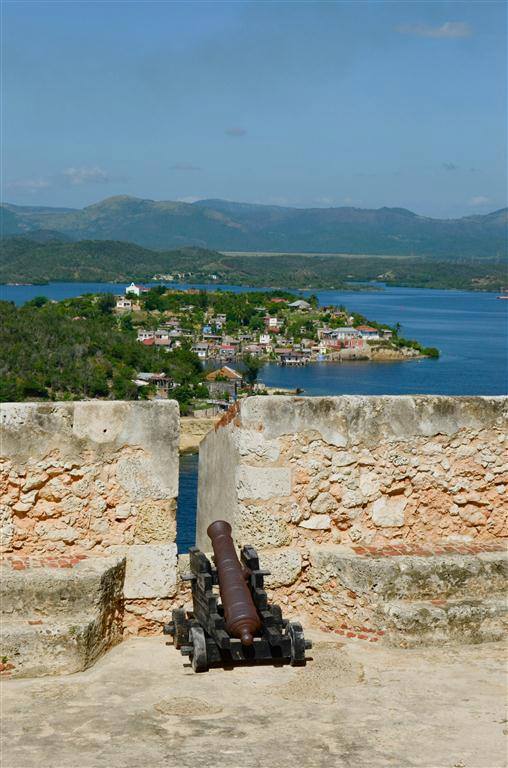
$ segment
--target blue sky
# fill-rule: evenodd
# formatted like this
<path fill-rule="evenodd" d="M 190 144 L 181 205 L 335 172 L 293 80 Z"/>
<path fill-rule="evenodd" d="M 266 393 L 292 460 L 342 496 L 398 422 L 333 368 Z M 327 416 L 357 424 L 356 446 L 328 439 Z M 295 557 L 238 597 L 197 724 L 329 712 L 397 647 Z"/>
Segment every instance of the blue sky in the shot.
<path fill-rule="evenodd" d="M 502 2 L 336 2 L 122 2 L 28 2 L 3 0 L 3 199 L 20 204 L 80 207 L 112 195 L 125 194 L 154 199 L 191 200 L 212 197 L 273 204 L 320 207 L 350 205 L 361 207 L 402 206 L 426 215 L 446 217 L 485 212 L 506 206 L 506 4 Z"/>

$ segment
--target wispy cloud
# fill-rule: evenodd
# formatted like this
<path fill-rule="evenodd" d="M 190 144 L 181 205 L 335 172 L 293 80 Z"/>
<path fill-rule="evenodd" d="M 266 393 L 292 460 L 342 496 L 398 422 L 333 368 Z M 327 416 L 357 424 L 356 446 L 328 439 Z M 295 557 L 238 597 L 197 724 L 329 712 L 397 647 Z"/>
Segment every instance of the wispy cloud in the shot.
<path fill-rule="evenodd" d="M 493 201 L 488 196 L 482 195 L 472 196 L 468 202 L 469 205 L 473 207 L 484 206 L 489 204 Z"/>
<path fill-rule="evenodd" d="M 179 171 L 198 171 L 203 170 L 199 167 L 189 162 L 177 162 L 171 166 L 170 170 Z"/>
<path fill-rule="evenodd" d="M 452 172 L 458 170 L 458 166 L 452 162 L 443 162 L 442 165 L 443 169 L 447 171 Z"/>
<path fill-rule="evenodd" d="M 80 167 L 70 167 L 63 170 L 61 176 L 64 182 L 72 186 L 79 186 L 89 184 L 105 184 L 110 183 L 111 179 L 107 172 L 97 166 L 89 167 L 84 166 Z"/>
<path fill-rule="evenodd" d="M 112 176 L 103 169 L 97 166 L 81 166 L 79 167 L 69 167 L 58 173 L 48 176 L 19 179 L 7 182 L 6 186 L 8 190 L 24 194 L 34 194 L 41 191 L 52 188 L 65 188 L 99 184 L 101 185 L 108 184 L 115 181 L 124 181 L 126 178 L 116 177 Z"/>
<path fill-rule="evenodd" d="M 242 137 L 246 135 L 247 134 L 247 130 L 245 128 L 241 127 L 232 127 L 225 129 L 225 134 L 234 137 Z"/>
<path fill-rule="evenodd" d="M 472 36 L 472 29 L 466 22 L 460 21 L 448 21 L 439 26 L 433 26 L 421 23 L 413 24 L 400 25 L 396 27 L 397 31 L 402 34 L 431 38 L 466 38 Z"/>

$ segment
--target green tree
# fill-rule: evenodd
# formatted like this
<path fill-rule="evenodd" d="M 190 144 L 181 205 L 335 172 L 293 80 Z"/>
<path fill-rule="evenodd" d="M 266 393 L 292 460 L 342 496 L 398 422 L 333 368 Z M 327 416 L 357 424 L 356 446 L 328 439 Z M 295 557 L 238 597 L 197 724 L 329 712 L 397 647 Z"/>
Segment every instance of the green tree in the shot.
<path fill-rule="evenodd" d="M 116 301 L 114 295 L 111 293 L 106 293 L 99 296 L 97 300 L 97 306 L 99 310 L 102 314 L 111 314 L 116 305 Z"/>
<path fill-rule="evenodd" d="M 243 375 L 248 384 L 252 386 L 258 378 L 259 372 L 263 366 L 263 362 L 257 357 L 247 354 L 242 357 Z"/>
<path fill-rule="evenodd" d="M 42 307 L 44 304 L 48 303 L 49 299 L 45 296 L 41 295 L 42 296 L 37 296 L 28 302 L 27 301 L 27 305 L 37 307 Z"/>

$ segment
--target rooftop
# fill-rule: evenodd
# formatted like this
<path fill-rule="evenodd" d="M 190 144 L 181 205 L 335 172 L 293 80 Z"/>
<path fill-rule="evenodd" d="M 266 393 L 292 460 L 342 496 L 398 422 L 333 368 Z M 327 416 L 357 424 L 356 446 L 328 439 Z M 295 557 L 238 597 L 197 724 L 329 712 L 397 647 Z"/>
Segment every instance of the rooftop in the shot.
<path fill-rule="evenodd" d="M 154 768 L 258 768 L 262 766 L 324 768 L 430 768 L 491 768 L 506 765 L 503 648 L 498 644 L 447 648 L 403 649 L 381 647 L 359 640 L 338 640 L 335 635 L 313 632 L 312 660 L 304 668 L 255 666 L 195 674 L 184 658 L 161 637 L 131 639 L 116 647 L 88 671 L 66 676 L 2 681 L 3 731 L 2 764 L 30 768 L 83 765 L 87 768 L 120 768 L 147 766 Z"/>
<path fill-rule="evenodd" d="M 214 381 L 218 378 L 224 378 L 232 380 L 241 380 L 243 376 L 236 371 L 228 366 L 224 366 L 221 368 L 211 372 L 206 375 L 206 380 L 210 381 Z"/>

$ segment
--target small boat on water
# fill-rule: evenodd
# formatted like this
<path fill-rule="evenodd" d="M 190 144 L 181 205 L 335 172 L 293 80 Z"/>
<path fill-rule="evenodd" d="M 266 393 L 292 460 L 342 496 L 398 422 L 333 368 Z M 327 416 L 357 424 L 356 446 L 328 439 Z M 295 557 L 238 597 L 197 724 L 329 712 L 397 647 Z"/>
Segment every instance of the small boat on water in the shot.
<path fill-rule="evenodd" d="M 497 299 L 504 300 L 508 300 L 508 294 L 504 295 L 499 295 L 498 294 Z"/>

